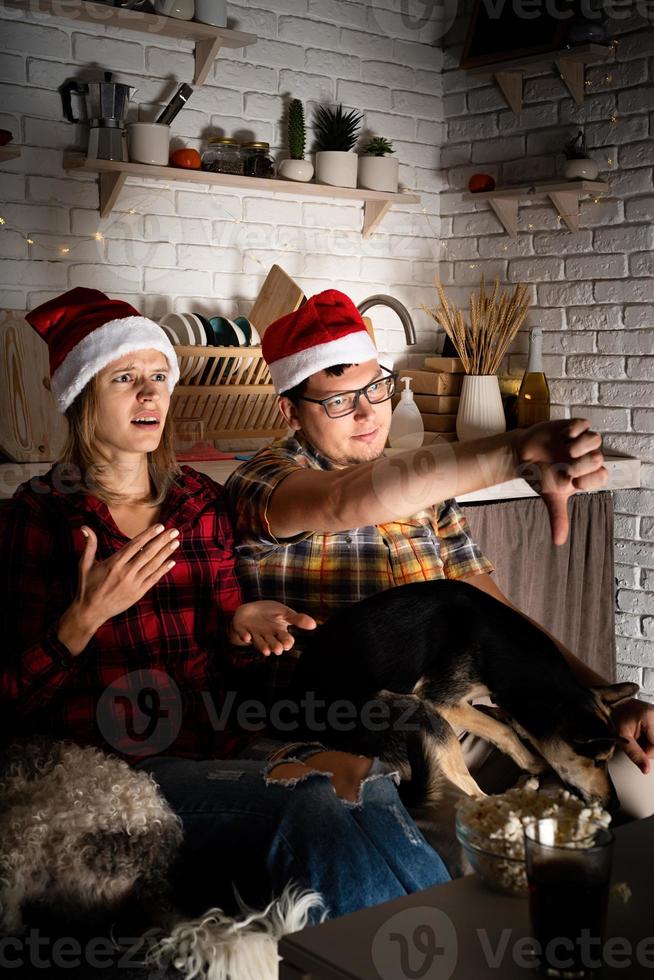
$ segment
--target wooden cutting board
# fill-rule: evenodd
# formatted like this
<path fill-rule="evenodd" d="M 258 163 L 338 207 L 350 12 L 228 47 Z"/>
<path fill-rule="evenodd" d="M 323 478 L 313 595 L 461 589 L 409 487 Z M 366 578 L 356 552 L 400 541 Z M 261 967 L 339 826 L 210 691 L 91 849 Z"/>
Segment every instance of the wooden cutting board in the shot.
<path fill-rule="evenodd" d="M 414 393 L 439 396 L 444 395 L 458 395 L 461 387 L 461 375 L 401 368 L 399 372 L 401 378 L 407 376 L 412 379 L 412 388 Z"/>
<path fill-rule="evenodd" d="M 464 374 L 463 362 L 457 357 L 451 357 L 431 356 L 425 358 L 424 363 L 426 371 L 442 372 L 454 374 Z"/>
<path fill-rule="evenodd" d="M 421 414 L 425 431 L 443 433 L 456 433 L 456 414 L 439 414 L 423 412 Z"/>
<path fill-rule="evenodd" d="M 0 367 L 0 449 L 9 459 L 19 462 L 55 461 L 63 448 L 67 432 L 67 424 L 64 417 L 58 412 L 49 387 L 49 369 L 47 345 L 26 322 L 22 311 L 0 310 L 0 347 L 2 351 Z"/>
<path fill-rule="evenodd" d="M 448 396 L 432 395 L 414 394 L 414 402 L 421 413 L 450 414 L 457 415 L 460 400 L 459 396 Z M 394 409 L 400 400 L 399 394 L 393 397 L 392 405 Z M 405 372 L 401 372 L 404 377 Z"/>
<path fill-rule="evenodd" d="M 305 302 L 306 298 L 300 286 L 278 265 L 273 265 L 265 280 L 249 315 L 249 319 L 262 337 L 267 327 L 278 318 L 297 309 Z"/>

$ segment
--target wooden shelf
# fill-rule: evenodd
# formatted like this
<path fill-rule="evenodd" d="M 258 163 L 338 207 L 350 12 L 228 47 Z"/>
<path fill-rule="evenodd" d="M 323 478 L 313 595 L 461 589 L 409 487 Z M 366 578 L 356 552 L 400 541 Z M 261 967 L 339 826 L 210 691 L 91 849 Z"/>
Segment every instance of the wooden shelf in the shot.
<path fill-rule="evenodd" d="M 204 83 L 211 67 L 221 48 L 240 48 L 255 44 L 257 39 L 255 35 L 192 21 L 188 21 L 82 0 L 5 0 L 5 6 L 31 13 L 48 13 L 58 18 L 146 33 L 152 37 L 156 35 L 192 41 L 195 46 L 195 72 L 193 82 L 198 86 Z"/>
<path fill-rule="evenodd" d="M 587 44 L 542 54 L 527 56 L 497 63 L 468 69 L 467 73 L 472 76 L 481 77 L 493 77 L 513 112 L 517 115 L 522 111 L 524 73 L 531 68 L 555 63 L 560 74 L 575 102 L 579 105 L 583 104 L 585 93 L 585 67 L 588 62 L 606 59 L 611 51 L 609 46 L 594 44 Z"/>
<path fill-rule="evenodd" d="M 609 189 L 606 181 L 574 180 L 554 182 L 537 182 L 532 184 L 501 187 L 497 187 L 491 191 L 474 193 L 466 192 L 462 195 L 464 200 L 475 200 L 488 201 L 507 233 L 514 238 L 518 233 L 518 207 L 520 201 L 540 195 L 547 195 L 570 231 L 579 231 L 579 201 L 581 197 L 596 193 L 604 193 Z"/>
<path fill-rule="evenodd" d="M 364 206 L 362 236 L 367 239 L 378 226 L 385 215 L 394 204 L 419 204 L 420 196 L 412 194 L 392 193 L 275 179 L 257 178 L 167 167 L 85 158 L 82 154 L 64 153 L 64 169 L 68 171 L 80 170 L 100 174 L 100 213 L 103 218 L 111 213 L 121 189 L 128 177 L 154 178 L 165 181 L 181 181 L 205 184 L 223 189 L 266 191 L 272 194 L 283 194 L 302 199 L 316 197 L 360 201 Z"/>
<path fill-rule="evenodd" d="M 0 147 L 0 162 L 4 162 L 19 158 L 21 154 L 21 148 L 18 146 L 8 144 Z"/>

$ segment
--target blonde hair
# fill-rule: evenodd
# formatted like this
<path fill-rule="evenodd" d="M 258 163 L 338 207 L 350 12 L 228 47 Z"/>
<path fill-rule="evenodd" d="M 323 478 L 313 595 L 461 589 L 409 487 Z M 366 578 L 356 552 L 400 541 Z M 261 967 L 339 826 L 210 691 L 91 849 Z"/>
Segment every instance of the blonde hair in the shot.
<path fill-rule="evenodd" d="M 61 457 L 61 462 L 74 467 L 90 491 L 107 505 L 123 503 L 120 495 L 113 492 L 103 483 L 102 472 L 107 466 L 98 461 L 99 452 L 95 439 L 97 412 L 97 375 L 89 381 L 65 412 L 68 423 L 68 435 Z M 163 502 L 174 479 L 181 471 L 174 452 L 173 420 L 170 410 L 165 421 L 159 445 L 154 451 L 147 454 L 152 497 L 133 502 L 158 506 Z"/>

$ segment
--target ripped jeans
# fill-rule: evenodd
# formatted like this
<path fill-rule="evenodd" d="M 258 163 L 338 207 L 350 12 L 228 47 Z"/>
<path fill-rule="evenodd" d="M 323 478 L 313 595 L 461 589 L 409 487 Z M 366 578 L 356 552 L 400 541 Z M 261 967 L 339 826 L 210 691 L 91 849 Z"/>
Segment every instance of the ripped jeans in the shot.
<path fill-rule="evenodd" d="M 268 771 L 283 762 L 308 760 L 320 747 L 304 745 L 271 762 L 243 759 L 197 761 L 171 757 L 155 757 L 140 762 L 137 768 L 150 772 L 183 824 L 185 841 L 175 875 L 176 891 L 181 909 L 195 916 L 216 905 L 233 915 L 237 910 L 234 889 L 249 906 L 262 908 L 291 881 L 322 894 L 328 917 L 336 917 L 448 881 L 450 877 L 439 855 L 430 847 L 400 801 L 394 776 L 376 758 L 354 804 L 337 796 L 327 773 L 313 770 L 297 779 L 269 778 Z M 310 922 L 320 922 L 321 910 L 312 911 Z"/>

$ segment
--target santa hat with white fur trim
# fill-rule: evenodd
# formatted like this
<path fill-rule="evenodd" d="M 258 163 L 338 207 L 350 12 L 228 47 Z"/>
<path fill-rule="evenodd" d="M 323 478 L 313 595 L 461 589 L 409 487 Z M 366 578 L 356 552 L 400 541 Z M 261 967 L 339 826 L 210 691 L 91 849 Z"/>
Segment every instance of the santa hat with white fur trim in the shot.
<path fill-rule="evenodd" d="M 262 352 L 269 369 L 274 387 L 279 394 L 289 390 L 315 373 L 338 364 L 356 364 L 379 358 L 377 350 L 355 305 L 347 296 L 338 290 L 330 289 L 315 295 L 297 310 L 278 319 L 268 326 L 263 337 Z"/>
<path fill-rule="evenodd" d="M 174 349 L 163 330 L 157 323 L 143 316 L 127 302 L 112 300 L 99 290 L 79 287 L 69 291 L 43 304 L 26 315 L 26 319 L 45 341 L 49 349 L 51 388 L 59 411 L 64 413 L 91 378 L 113 361 L 129 353 L 145 349 L 154 349 L 162 353 L 168 361 L 167 387 L 171 393 L 179 378 L 178 360 Z"/>

